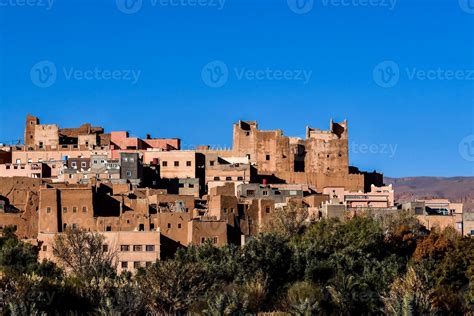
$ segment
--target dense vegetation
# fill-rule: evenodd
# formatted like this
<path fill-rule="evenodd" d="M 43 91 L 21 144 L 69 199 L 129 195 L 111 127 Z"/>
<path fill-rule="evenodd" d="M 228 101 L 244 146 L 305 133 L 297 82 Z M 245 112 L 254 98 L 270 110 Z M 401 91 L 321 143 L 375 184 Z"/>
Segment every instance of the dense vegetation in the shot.
<path fill-rule="evenodd" d="M 245 247 L 228 246 L 214 249 L 211 244 L 179 250 L 173 259 L 158 262 L 133 276 L 129 274 L 114 275 L 109 254 L 100 256 L 101 236 L 81 231 L 68 231 L 64 238 L 56 241 L 55 253 L 69 262 L 68 274 L 49 262 L 37 263 L 37 249 L 16 239 L 12 231 L 6 230 L 0 241 L 1 290 L 0 302 L 3 313 L 14 315 L 39 314 L 94 314 L 111 315 L 124 314 L 139 315 L 147 312 L 178 314 L 192 313 L 211 315 L 241 315 L 266 311 L 278 311 L 296 315 L 331 314 L 448 314 L 473 315 L 474 305 L 474 243 L 472 239 L 463 238 L 452 229 L 427 231 L 416 219 L 402 214 L 387 218 L 357 217 L 349 221 L 324 220 L 305 226 L 300 222 L 272 226 L 268 231 L 250 240 Z M 68 247 L 68 241 L 83 239 L 80 259 Z"/>

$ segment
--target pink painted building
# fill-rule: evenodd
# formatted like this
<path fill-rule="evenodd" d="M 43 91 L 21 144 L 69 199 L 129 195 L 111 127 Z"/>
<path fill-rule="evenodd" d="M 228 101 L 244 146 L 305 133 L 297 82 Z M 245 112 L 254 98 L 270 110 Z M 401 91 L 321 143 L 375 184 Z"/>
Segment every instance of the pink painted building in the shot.
<path fill-rule="evenodd" d="M 353 192 L 347 191 L 342 187 L 328 187 L 323 189 L 323 194 L 328 195 L 330 199 L 337 199 L 342 202 L 346 204 L 348 209 L 355 208 L 389 208 L 394 207 L 394 192 L 392 185 L 380 187 L 371 186 L 371 191 L 366 193 L 360 191 L 358 192 Z"/>
<path fill-rule="evenodd" d="M 48 172 L 48 165 L 41 163 L 37 163 L 15 164 L 9 163 L 7 164 L 0 164 L 0 177 L 17 177 L 40 178 L 45 178 L 50 177 L 50 172 Z"/>

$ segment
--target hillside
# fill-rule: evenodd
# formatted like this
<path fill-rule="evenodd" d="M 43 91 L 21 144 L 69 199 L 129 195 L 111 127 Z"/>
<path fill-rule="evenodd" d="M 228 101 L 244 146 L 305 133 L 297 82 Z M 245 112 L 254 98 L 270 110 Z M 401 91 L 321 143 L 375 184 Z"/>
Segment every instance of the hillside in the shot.
<path fill-rule="evenodd" d="M 474 177 L 454 177 L 450 178 L 436 177 L 420 177 L 398 178 L 389 178 L 387 177 L 384 179 L 386 184 L 393 184 L 395 191 L 397 201 L 405 201 L 414 199 L 433 198 L 447 198 L 454 202 L 462 202 L 466 204 L 465 209 L 474 211 Z"/>

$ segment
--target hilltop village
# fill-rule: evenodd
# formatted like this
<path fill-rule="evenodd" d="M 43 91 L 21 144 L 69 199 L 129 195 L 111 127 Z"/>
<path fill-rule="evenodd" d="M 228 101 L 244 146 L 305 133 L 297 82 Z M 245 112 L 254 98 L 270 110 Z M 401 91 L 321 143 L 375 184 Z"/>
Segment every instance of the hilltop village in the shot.
<path fill-rule="evenodd" d="M 177 138 L 132 137 L 125 131 L 105 132 L 104 128 L 85 124 L 76 128 L 61 128 L 55 124 L 41 124 L 38 117 L 27 115 L 23 145 L 0 146 L 0 229 L 10 226 L 16 227 L 16 236 L 38 246 L 40 259 L 54 259 L 51 244 L 56 236 L 71 228 L 79 228 L 104 234 L 108 247 L 114 247 L 118 253 L 118 271 L 133 271 L 161 259 L 173 256 L 177 249 L 209 242 L 219 247 L 228 244 L 243 245 L 268 225 L 275 211 L 295 202 L 308 210 L 308 221 L 317 221 L 322 218 L 345 218 L 368 212 L 380 216 L 404 210 L 413 213 L 429 229 L 435 226 L 454 228 L 464 235 L 474 234 L 474 216 L 463 211 L 463 205 L 445 200 L 396 201 L 392 185 L 383 183 L 383 175 L 376 172 L 365 172 L 349 165 L 348 122 L 330 122 L 328 131 L 306 127 L 306 138 L 287 137 L 281 130 L 260 130 L 256 121 L 239 121 L 233 125 L 233 145 L 231 150 L 216 150 L 207 146 L 199 146 L 192 150 L 181 150 L 181 140 Z"/>

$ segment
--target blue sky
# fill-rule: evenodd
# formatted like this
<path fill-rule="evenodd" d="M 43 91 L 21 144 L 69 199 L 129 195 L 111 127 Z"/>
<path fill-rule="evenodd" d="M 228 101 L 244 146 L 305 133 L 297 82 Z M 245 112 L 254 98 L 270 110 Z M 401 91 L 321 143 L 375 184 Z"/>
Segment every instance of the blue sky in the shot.
<path fill-rule="evenodd" d="M 303 136 L 306 125 L 327 129 L 330 119 L 349 121 L 351 164 L 366 170 L 378 170 L 389 176 L 474 176 L 474 49 L 474 0 L 339 0 L 242 0 L 143 0 L 125 6 L 121 0 L 33 0 L 26 6 L 24 0 L 0 0 L 0 143 L 22 137 L 26 113 L 36 114 L 45 122 L 70 127 L 86 122 L 104 126 L 108 130 L 128 130 L 136 136 L 181 137 L 185 145 L 200 144 L 230 146 L 232 141 L 232 123 L 240 119 L 257 120 L 262 129 L 281 129 L 289 136 Z M 39 77 L 46 68 L 55 70 L 56 76 Z M 218 81 L 209 81 L 208 73 L 217 69 Z"/>

